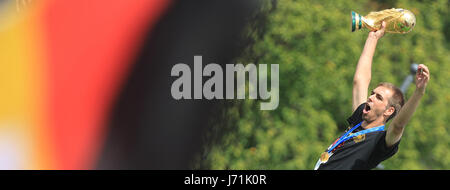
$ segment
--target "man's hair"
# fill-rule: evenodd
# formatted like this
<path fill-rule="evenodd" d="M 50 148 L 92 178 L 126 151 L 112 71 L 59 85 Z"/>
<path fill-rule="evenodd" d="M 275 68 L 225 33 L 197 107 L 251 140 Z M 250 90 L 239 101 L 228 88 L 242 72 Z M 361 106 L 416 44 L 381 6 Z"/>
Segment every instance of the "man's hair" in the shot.
<path fill-rule="evenodd" d="M 386 121 L 386 123 L 391 119 L 395 117 L 398 113 L 404 104 L 404 97 L 402 92 L 399 88 L 392 84 L 387 82 L 382 82 L 378 84 L 377 87 L 382 86 L 390 89 L 394 92 L 393 93 L 392 97 L 388 98 L 388 107 L 392 106 L 395 110 L 393 114 L 389 116 L 389 117 Z"/>

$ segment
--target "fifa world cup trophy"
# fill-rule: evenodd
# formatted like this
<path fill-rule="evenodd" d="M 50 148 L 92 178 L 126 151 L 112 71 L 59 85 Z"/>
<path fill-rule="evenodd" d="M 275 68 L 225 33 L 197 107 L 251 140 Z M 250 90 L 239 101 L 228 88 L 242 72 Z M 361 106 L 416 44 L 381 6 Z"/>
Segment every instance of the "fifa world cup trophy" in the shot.
<path fill-rule="evenodd" d="M 388 9 L 376 12 L 371 12 L 367 15 L 363 16 L 353 11 L 351 12 L 352 16 L 352 32 L 359 30 L 363 28 L 367 28 L 372 31 L 380 29 L 382 21 L 386 21 L 386 32 L 391 33 L 402 33 L 402 34 L 410 32 L 416 24 L 416 20 L 415 16 L 411 11 L 399 8 L 391 8 L 393 9 Z"/>

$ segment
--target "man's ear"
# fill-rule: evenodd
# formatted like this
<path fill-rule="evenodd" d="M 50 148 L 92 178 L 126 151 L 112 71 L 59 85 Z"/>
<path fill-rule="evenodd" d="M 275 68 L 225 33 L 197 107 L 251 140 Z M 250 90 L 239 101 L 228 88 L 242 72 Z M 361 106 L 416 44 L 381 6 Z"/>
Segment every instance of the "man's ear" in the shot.
<path fill-rule="evenodd" d="M 395 110 L 394 106 L 390 106 L 386 111 L 385 109 L 384 115 L 388 116 L 388 117 L 393 114 L 394 114 Z"/>

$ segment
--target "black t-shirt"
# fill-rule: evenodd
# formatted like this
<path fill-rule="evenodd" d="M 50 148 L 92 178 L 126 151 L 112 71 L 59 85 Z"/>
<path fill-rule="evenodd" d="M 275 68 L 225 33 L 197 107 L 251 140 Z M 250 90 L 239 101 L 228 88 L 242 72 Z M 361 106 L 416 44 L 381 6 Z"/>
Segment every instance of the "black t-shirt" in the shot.
<path fill-rule="evenodd" d="M 333 154 L 326 163 L 320 164 L 319 170 L 367 170 L 375 168 L 378 164 L 394 155 L 398 150 L 398 146 L 400 141 L 388 148 L 385 141 L 386 131 L 378 131 L 374 132 L 371 132 L 357 138 L 350 139 L 344 142 L 333 150 Z M 347 120 L 350 126 L 346 131 L 352 127 L 362 122 L 362 112 L 364 108 L 364 104 L 361 104 Z M 365 129 L 360 126 L 351 133 L 355 133 Z"/>

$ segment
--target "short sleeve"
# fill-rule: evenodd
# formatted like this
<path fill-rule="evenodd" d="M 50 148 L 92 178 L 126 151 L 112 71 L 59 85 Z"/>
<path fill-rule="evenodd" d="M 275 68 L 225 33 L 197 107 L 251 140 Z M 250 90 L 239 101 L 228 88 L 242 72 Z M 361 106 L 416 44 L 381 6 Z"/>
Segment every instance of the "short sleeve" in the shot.
<path fill-rule="evenodd" d="M 370 158 L 369 163 L 376 166 L 377 165 L 381 162 L 391 157 L 398 151 L 398 147 L 401 139 L 396 143 L 390 147 L 387 147 L 385 138 L 386 136 L 386 131 L 382 131 L 384 132 L 381 132 L 377 140 L 377 143 L 374 149 Z"/>
<path fill-rule="evenodd" d="M 351 127 L 352 126 L 353 126 L 361 122 L 362 120 L 362 115 L 365 103 L 364 105 L 364 103 L 360 105 L 347 120 L 347 121 Z"/>

